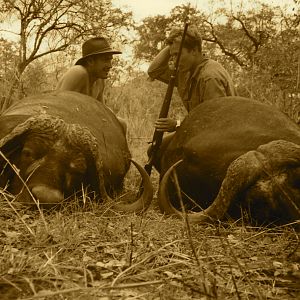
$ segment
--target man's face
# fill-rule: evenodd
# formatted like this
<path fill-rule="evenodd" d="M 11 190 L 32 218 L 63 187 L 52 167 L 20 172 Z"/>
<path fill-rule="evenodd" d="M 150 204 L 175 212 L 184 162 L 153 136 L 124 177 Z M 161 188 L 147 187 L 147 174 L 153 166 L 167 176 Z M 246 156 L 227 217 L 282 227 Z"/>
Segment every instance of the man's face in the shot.
<path fill-rule="evenodd" d="M 179 71 L 188 71 L 192 69 L 194 65 L 196 50 L 189 50 L 183 46 L 182 50 L 179 63 Z M 169 65 L 173 65 L 175 68 L 175 65 L 180 46 L 180 41 L 176 39 L 170 46 L 170 54 Z"/>
<path fill-rule="evenodd" d="M 105 54 L 94 55 L 93 62 L 91 66 L 91 70 L 95 77 L 98 78 L 106 79 L 110 70 L 112 67 L 112 62 L 113 54 L 109 53 Z"/>

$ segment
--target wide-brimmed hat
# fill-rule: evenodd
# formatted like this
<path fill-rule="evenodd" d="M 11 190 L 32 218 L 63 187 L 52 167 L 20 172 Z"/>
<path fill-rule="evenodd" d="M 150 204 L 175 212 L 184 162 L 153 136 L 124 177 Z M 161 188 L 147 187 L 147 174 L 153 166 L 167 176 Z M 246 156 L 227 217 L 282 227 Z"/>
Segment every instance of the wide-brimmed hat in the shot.
<path fill-rule="evenodd" d="M 93 55 L 109 53 L 114 54 L 119 54 L 123 53 L 121 51 L 112 49 L 107 41 L 104 37 L 96 37 L 90 39 L 83 43 L 82 48 L 82 57 L 74 64 L 79 65 L 83 62 L 83 60 L 86 58 Z"/>

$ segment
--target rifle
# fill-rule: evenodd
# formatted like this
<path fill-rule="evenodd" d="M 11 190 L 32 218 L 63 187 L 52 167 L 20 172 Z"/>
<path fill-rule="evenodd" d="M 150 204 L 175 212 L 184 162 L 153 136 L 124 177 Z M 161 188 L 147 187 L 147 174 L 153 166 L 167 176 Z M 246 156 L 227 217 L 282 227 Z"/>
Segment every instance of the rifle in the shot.
<path fill-rule="evenodd" d="M 183 45 L 187 31 L 188 27 L 188 23 L 189 22 L 185 21 L 184 29 L 182 35 L 179 50 L 176 59 L 175 67 L 172 71 L 170 77 L 167 90 L 164 99 L 162 106 L 160 111 L 159 118 L 166 118 L 168 115 L 169 110 L 172 96 L 177 76 L 179 63 L 182 51 Z M 152 144 L 151 151 L 149 154 L 149 158 L 147 162 L 144 167 L 144 168 L 150 177 L 155 157 L 161 145 L 164 132 L 159 131 L 155 130 L 152 140 L 149 144 Z"/>

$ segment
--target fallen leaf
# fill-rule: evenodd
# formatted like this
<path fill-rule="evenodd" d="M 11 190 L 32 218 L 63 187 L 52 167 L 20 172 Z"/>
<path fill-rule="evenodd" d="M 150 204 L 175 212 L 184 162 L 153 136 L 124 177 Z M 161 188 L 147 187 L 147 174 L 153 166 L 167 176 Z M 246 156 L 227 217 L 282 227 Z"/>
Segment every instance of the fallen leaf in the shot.
<path fill-rule="evenodd" d="M 235 238 L 235 236 L 231 234 L 230 235 L 229 234 L 227 238 L 230 243 L 235 244 L 239 243 L 239 240 Z"/>
<path fill-rule="evenodd" d="M 180 279 L 183 277 L 179 274 L 175 274 L 169 271 L 165 271 L 164 274 L 165 274 L 170 278 L 175 279 L 173 278 Z"/>
<path fill-rule="evenodd" d="M 282 263 L 277 261 L 273 261 L 273 266 L 277 268 L 282 268 L 283 266 L 283 264 Z"/>
<path fill-rule="evenodd" d="M 97 262 L 96 265 L 96 266 L 105 268 L 122 267 L 126 266 L 126 264 L 127 264 L 125 260 L 110 260 L 109 262 L 105 263 L 101 262 Z"/>
<path fill-rule="evenodd" d="M 112 276 L 113 276 L 114 272 L 108 272 L 104 273 L 101 273 L 101 277 L 104 279 L 106 279 Z"/>

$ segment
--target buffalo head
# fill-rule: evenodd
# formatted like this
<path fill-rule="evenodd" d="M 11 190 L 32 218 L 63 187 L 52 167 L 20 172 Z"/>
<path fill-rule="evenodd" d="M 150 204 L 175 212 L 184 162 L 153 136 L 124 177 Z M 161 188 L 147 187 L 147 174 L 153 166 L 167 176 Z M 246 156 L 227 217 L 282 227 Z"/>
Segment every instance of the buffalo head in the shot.
<path fill-rule="evenodd" d="M 82 101 L 94 101 L 93 99 L 76 93 L 63 93 L 63 97 L 67 97 L 69 109 L 74 109 L 78 115 L 78 123 L 66 122 L 64 115 L 60 116 L 50 114 L 55 106 L 55 99 L 61 100 L 60 94 L 51 96 L 47 112 L 42 114 L 29 116 L 25 115 L 4 114 L 0 119 L 2 124 L 6 124 L 6 128 L 2 128 L 2 137 L 0 141 L 1 157 L 0 162 L 2 169 L 0 183 L 2 187 L 7 186 L 7 190 L 13 194 L 17 195 L 17 200 L 24 203 L 33 203 L 33 199 L 38 200 L 40 204 L 48 205 L 59 204 L 65 199 L 84 188 L 94 192 L 100 199 L 107 199 L 122 189 L 123 181 L 131 161 L 136 166 L 142 177 L 144 194 L 132 204 L 115 205 L 115 208 L 127 211 L 142 211 L 148 207 L 152 198 L 152 187 L 149 177 L 142 167 L 131 159 L 130 153 L 127 149 L 125 137 L 119 141 L 120 148 L 125 150 L 109 149 L 110 143 L 102 144 L 106 134 L 113 134 L 115 129 L 115 135 L 122 134 L 121 127 L 116 129 L 110 122 L 118 120 L 111 115 L 112 120 L 106 118 L 103 126 L 103 120 L 95 118 L 96 125 L 90 128 L 81 116 L 78 104 Z M 31 104 L 35 103 L 34 108 L 39 107 L 40 103 L 39 98 L 35 100 L 29 99 Z M 104 108 L 97 103 L 93 110 L 98 109 L 99 117 Z M 104 152 L 111 156 L 108 160 L 104 156 Z M 91 128 L 96 128 L 92 134 Z M 47 98 L 47 95 L 40 98 Z M 17 109 L 20 110 L 20 103 Z M 91 102 L 91 106 L 96 104 Z"/>
<path fill-rule="evenodd" d="M 228 215 L 236 218 L 241 216 L 241 211 L 247 211 L 252 221 L 263 223 L 276 221 L 285 222 L 298 220 L 300 216 L 300 129 L 293 121 L 275 108 L 256 101 L 238 97 L 228 97 L 209 101 L 201 104 L 191 112 L 164 150 L 160 157 L 161 177 L 159 193 L 159 206 L 164 213 L 182 215 L 178 208 L 182 205 L 197 212 L 187 214 L 191 222 L 200 222 L 223 219 Z"/>

